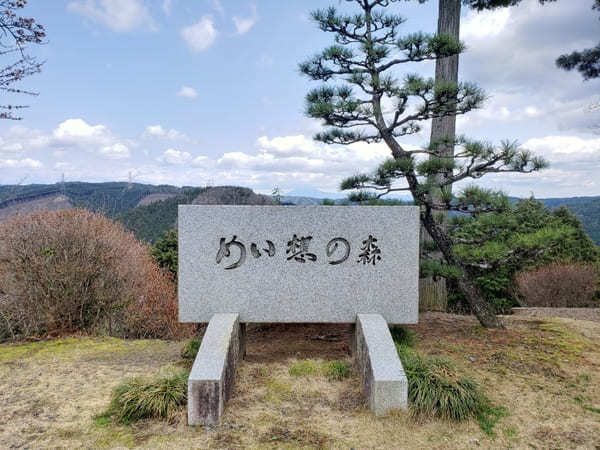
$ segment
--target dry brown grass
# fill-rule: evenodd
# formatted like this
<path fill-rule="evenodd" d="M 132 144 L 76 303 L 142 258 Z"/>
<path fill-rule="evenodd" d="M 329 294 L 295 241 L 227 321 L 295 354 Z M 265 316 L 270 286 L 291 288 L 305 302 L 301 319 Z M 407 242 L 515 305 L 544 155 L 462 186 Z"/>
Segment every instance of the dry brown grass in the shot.
<path fill-rule="evenodd" d="M 187 427 L 183 411 L 177 423 L 171 424 L 150 420 L 127 426 L 107 424 L 92 418 L 106 408 L 112 388 L 127 376 L 155 374 L 180 363 L 180 342 L 77 338 L 28 344 L 0 346 L 0 448 L 26 444 L 31 448 L 165 448 L 411 448 L 436 449 L 459 448 L 597 448 L 600 444 L 600 402 L 600 324 L 565 319 L 545 320 L 506 318 L 506 331 L 483 330 L 472 318 L 437 314 L 422 315 L 420 324 L 411 328 L 417 333 L 420 352 L 451 357 L 461 370 L 474 376 L 494 403 L 506 407 L 510 414 L 496 425 L 496 437 L 486 436 L 474 421 L 458 424 L 434 420 L 417 423 L 406 414 L 400 412 L 378 420 L 370 414 L 360 396 L 360 382 L 355 374 L 341 381 L 330 380 L 318 369 L 307 375 L 291 376 L 289 368 L 298 363 L 320 367 L 329 360 L 349 360 L 349 327 L 288 325 L 255 327 L 249 330 L 248 357 L 239 367 L 233 395 L 221 423 L 214 427 Z M 340 340 L 332 341 L 311 338 L 326 335 Z"/>

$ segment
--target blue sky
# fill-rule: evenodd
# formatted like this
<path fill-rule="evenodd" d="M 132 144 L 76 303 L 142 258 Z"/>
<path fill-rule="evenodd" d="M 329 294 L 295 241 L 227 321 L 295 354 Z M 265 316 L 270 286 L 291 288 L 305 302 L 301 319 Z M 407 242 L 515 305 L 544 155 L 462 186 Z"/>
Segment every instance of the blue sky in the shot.
<path fill-rule="evenodd" d="M 347 2 L 315 0 L 194 0 L 51 0 L 30 0 L 23 14 L 34 17 L 47 28 L 48 44 L 30 50 L 46 62 L 42 73 L 23 80 L 19 87 L 39 91 L 39 97 L 8 99 L 29 104 L 21 122 L 0 121 L 0 184 L 58 182 L 64 172 L 66 180 L 97 181 L 126 181 L 130 173 L 135 181 L 179 185 L 238 184 L 266 193 L 278 186 L 284 193 L 334 195 L 341 179 L 358 171 L 371 169 L 390 154 L 383 145 L 326 146 L 312 141 L 311 136 L 320 129 L 319 123 L 303 116 L 304 96 L 313 83 L 298 74 L 297 64 L 332 42 L 331 36 L 318 30 L 308 18 L 311 10 L 331 4 L 348 9 Z M 595 45 L 600 37 L 599 13 L 591 10 L 593 0 L 562 1 L 542 7 L 534 0 L 526 0 L 518 7 L 477 14 L 464 9 L 460 33 L 468 47 L 460 62 L 460 79 L 477 82 L 490 96 L 484 108 L 458 119 L 459 133 L 496 142 L 505 139 L 515 140 L 549 159 L 552 167 L 537 175 L 514 175 L 481 180 L 482 185 L 500 188 L 513 195 L 545 197 L 600 194 L 600 80 L 584 82 L 578 74 L 555 69 L 554 60 L 558 54 Z M 398 2 L 390 9 L 407 17 L 405 32 L 434 31 L 437 19 L 437 2 L 433 0 L 423 6 L 413 2 Z M 405 141 L 406 145 L 422 145 L 428 141 L 429 128 Z M 406 68 L 430 77 L 434 72 L 431 63 Z"/>

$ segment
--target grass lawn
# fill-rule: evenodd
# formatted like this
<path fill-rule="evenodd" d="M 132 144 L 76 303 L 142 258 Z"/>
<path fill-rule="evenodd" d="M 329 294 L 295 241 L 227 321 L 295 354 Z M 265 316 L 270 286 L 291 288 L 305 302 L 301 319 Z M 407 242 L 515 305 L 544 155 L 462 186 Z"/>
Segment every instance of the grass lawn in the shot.
<path fill-rule="evenodd" d="M 287 325 L 256 326 L 249 329 L 246 360 L 239 367 L 233 394 L 221 423 L 214 427 L 187 427 L 183 410 L 171 423 L 149 420 L 126 426 L 116 425 L 99 416 L 107 407 L 112 389 L 127 376 L 152 376 L 186 365 L 179 354 L 184 343 L 153 340 L 130 341 L 108 338 L 72 337 L 50 341 L 0 345 L 0 448 L 300 448 L 440 448 L 600 448 L 600 323 L 569 319 L 505 318 L 507 330 L 484 330 L 470 317 L 430 313 L 422 315 L 420 325 L 410 327 L 417 335 L 417 349 L 424 354 L 446 356 L 454 360 L 461 373 L 472 375 L 495 405 L 504 407 L 507 413 L 486 434 L 475 420 L 458 423 L 412 418 L 409 414 L 398 412 L 384 418 L 374 418 L 363 403 L 358 375 L 332 377 L 329 361 L 350 361 L 350 330 L 348 326 Z"/>

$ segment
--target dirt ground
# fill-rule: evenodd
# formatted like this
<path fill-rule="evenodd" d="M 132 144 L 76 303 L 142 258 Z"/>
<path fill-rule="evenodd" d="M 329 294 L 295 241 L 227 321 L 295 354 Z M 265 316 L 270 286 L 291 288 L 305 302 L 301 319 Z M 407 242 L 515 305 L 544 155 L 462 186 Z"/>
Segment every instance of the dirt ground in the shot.
<path fill-rule="evenodd" d="M 373 417 L 362 401 L 360 381 L 355 373 L 341 381 L 329 380 L 320 369 L 328 360 L 350 360 L 350 326 L 286 325 L 253 326 L 249 328 L 247 356 L 238 369 L 234 391 L 221 423 L 214 427 L 187 427 L 184 410 L 172 424 L 149 419 L 130 426 L 115 425 L 93 418 L 106 408 L 112 388 L 128 376 L 152 376 L 183 365 L 180 354 L 183 343 L 152 340 L 130 341 L 108 338 L 73 337 L 57 340 L 0 346 L 0 448 L 173 448 L 371 448 L 394 449 L 507 448 L 563 448 L 600 449 L 600 323 L 570 319 L 542 319 L 513 316 L 504 318 L 506 330 L 484 330 L 473 318 L 436 313 L 422 314 L 418 325 L 409 327 L 417 333 L 417 348 L 425 354 L 446 356 L 454 360 L 461 373 L 474 376 L 495 405 L 506 407 L 508 415 L 495 424 L 495 436 L 486 435 L 475 421 L 456 423 L 433 420 L 417 422 L 406 413 L 398 412 L 384 418 Z"/>
<path fill-rule="evenodd" d="M 538 307 L 525 307 L 521 308 L 513 308 L 513 314 L 521 316 L 534 317 L 545 317 L 566 318 L 591 321 L 600 322 L 600 308 L 560 308 Z"/>

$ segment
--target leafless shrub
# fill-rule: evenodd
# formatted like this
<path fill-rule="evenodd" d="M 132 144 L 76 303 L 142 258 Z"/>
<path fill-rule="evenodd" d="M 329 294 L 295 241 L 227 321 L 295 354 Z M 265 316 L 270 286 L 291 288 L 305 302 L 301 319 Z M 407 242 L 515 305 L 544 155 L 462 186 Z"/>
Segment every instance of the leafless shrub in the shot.
<path fill-rule="evenodd" d="M 174 282 L 171 275 L 156 266 L 149 254 L 147 248 L 119 225 L 100 215 L 83 210 L 63 210 L 10 219 L 0 225 L 0 340 L 34 336 L 55 335 L 82 331 L 128 337 L 148 337 L 175 338 L 188 334 L 191 328 L 179 324 L 177 318 L 177 301 Z"/>
<path fill-rule="evenodd" d="M 520 273 L 515 280 L 519 298 L 523 306 L 538 307 L 584 307 L 599 306 L 594 298 L 597 287 L 597 276 L 596 269 L 589 265 L 553 263 L 534 270 Z"/>

